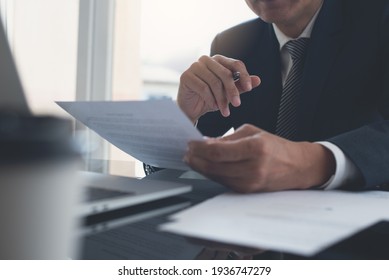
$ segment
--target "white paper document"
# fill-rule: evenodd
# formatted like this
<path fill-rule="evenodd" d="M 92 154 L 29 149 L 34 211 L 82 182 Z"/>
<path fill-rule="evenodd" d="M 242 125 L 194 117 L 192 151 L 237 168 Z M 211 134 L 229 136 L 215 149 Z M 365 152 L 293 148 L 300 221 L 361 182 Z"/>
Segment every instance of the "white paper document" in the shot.
<path fill-rule="evenodd" d="M 108 141 L 120 149 L 141 161 L 152 165 L 158 167 L 186 170 L 190 169 L 182 160 L 186 150 L 188 141 L 193 140 L 202 140 L 201 134 L 172 100 L 164 100 L 138 101 L 66 102 L 57 102 L 57 104 L 78 120 Z"/>
<path fill-rule="evenodd" d="M 198 205 L 178 213 L 171 217 L 173 221 L 161 226 L 161 230 L 192 237 L 254 248 L 276 250 L 308 256 L 312 255 L 351 235 L 356 232 L 381 220 L 387 220 L 389 216 L 389 193 L 376 191 L 355 193 L 338 191 L 289 191 L 269 193 L 247 194 L 226 193 Z"/>

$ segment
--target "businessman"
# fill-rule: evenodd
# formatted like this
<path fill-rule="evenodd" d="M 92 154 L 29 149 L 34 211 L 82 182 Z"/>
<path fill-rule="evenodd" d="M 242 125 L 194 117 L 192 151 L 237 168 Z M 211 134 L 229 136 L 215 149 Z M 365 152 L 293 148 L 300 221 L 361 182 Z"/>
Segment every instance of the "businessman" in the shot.
<path fill-rule="evenodd" d="M 328 189 L 350 187 L 361 189 L 378 188 L 389 181 L 389 0 L 379 0 L 371 2 L 359 0 L 245 0 L 249 6 L 259 17 L 231 28 L 217 35 L 212 44 L 211 56 L 203 56 L 182 74 L 177 100 L 180 107 L 204 135 L 212 137 L 204 141 L 194 141 L 189 144 L 184 160 L 195 170 L 239 192 L 274 191 L 288 189 L 300 189 L 315 188 Z M 233 126 L 237 130 L 229 137 L 217 138 Z M 239 73 L 241 78 L 235 82 L 233 76 Z"/>

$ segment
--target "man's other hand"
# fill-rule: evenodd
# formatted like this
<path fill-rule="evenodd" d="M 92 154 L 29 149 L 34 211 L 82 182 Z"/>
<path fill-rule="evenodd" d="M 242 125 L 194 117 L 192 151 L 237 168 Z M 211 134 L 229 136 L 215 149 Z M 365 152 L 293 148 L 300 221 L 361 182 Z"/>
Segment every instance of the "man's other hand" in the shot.
<path fill-rule="evenodd" d="M 192 168 L 205 176 L 226 186 L 238 192 L 276 191 L 290 189 L 305 189 L 323 184 L 328 181 L 331 176 L 335 171 L 335 160 L 331 152 L 319 144 L 307 142 L 292 142 L 267 132 L 251 125 L 243 125 L 233 134 L 223 138 L 210 138 L 203 141 L 193 141 L 188 144 L 188 150 L 184 159 Z"/>

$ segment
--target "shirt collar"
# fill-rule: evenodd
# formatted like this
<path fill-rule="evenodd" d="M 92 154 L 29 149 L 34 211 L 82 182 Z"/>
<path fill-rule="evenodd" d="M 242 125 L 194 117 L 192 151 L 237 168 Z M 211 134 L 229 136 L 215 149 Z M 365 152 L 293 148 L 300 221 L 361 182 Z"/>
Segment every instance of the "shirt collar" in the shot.
<path fill-rule="evenodd" d="M 322 7 L 320 7 L 302 33 L 296 38 L 292 38 L 285 35 L 274 23 L 272 24 L 275 32 L 275 34 L 280 46 L 280 51 L 286 43 L 291 40 L 294 40 L 300 38 L 310 38 L 311 36 L 312 30 L 315 23 L 318 15 Z"/>

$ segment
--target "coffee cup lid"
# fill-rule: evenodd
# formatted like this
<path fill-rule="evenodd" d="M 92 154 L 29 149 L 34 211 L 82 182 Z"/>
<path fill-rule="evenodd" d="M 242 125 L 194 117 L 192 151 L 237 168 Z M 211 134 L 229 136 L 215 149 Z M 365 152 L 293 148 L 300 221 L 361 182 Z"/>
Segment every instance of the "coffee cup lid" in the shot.
<path fill-rule="evenodd" d="M 0 163 L 5 164 L 9 164 L 22 161 L 32 161 L 50 159 L 60 159 L 79 156 L 80 152 L 72 137 L 72 124 L 71 120 L 50 116 L 31 116 L 9 115 L 0 115 Z"/>

